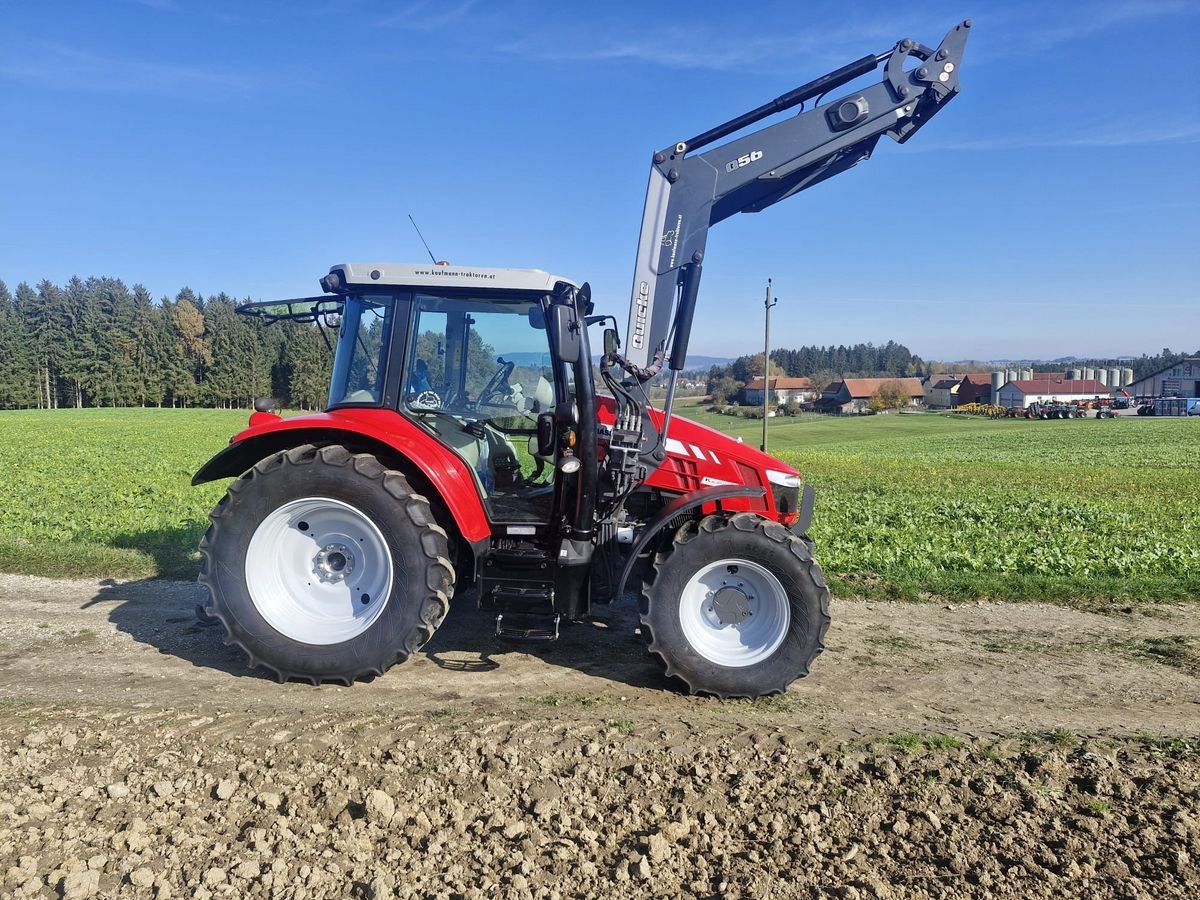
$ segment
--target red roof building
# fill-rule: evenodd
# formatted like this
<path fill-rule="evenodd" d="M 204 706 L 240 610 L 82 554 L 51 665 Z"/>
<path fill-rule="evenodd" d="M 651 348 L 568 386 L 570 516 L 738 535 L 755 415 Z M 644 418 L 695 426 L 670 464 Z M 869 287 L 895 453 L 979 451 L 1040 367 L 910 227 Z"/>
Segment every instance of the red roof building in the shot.
<path fill-rule="evenodd" d="M 829 384 L 822 392 L 819 404 L 820 408 L 827 411 L 854 414 L 868 411 L 872 396 L 884 386 L 897 381 L 903 388 L 909 399 L 908 408 L 917 408 L 924 405 L 925 391 L 920 379 L 915 377 L 903 378 L 849 378 Z"/>

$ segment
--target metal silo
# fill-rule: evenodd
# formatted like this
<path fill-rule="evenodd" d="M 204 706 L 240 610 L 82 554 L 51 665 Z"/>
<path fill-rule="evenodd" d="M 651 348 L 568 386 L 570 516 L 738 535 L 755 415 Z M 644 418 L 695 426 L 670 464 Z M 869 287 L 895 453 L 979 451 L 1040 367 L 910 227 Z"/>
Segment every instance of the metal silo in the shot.
<path fill-rule="evenodd" d="M 1083 372 L 1082 379 L 1091 381 L 1096 379 L 1096 369 L 1093 367 L 1084 367 Z"/>
<path fill-rule="evenodd" d="M 1122 370 L 1122 386 L 1131 386 L 1134 382 L 1134 370 L 1130 367 L 1124 367 Z"/>
<path fill-rule="evenodd" d="M 1108 385 L 1108 370 L 1102 367 L 1096 369 L 1096 380 L 1104 385 Z"/>
<path fill-rule="evenodd" d="M 1080 369 L 1075 368 L 1066 370 L 1066 380 L 1073 381 L 1080 380 L 1082 376 Z"/>
<path fill-rule="evenodd" d="M 991 377 L 991 403 L 996 404 L 999 402 L 999 393 L 1005 382 L 1005 373 L 1002 371 L 993 371 Z"/>
<path fill-rule="evenodd" d="M 1021 370 L 1020 371 L 1020 380 L 1032 380 L 1034 376 L 1033 368 L 1026 368 Z"/>
<path fill-rule="evenodd" d="M 1015 369 L 1005 369 L 1005 383 L 1019 380 L 1019 371 Z"/>
<path fill-rule="evenodd" d="M 1108 385 L 1111 387 L 1119 387 L 1121 384 L 1121 379 L 1122 369 L 1118 367 L 1113 367 L 1109 369 L 1109 378 Z"/>

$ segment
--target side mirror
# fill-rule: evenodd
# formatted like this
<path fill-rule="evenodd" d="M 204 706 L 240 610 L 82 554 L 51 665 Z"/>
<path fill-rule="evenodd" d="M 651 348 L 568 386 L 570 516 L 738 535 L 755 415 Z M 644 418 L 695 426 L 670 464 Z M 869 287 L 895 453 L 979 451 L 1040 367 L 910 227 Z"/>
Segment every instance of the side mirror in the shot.
<path fill-rule="evenodd" d="M 579 360 L 582 346 L 581 331 L 576 310 L 572 306 L 556 303 L 550 307 L 551 318 L 557 358 L 562 362 L 575 363 Z"/>
<path fill-rule="evenodd" d="M 553 413 L 541 413 L 537 419 L 537 455 L 548 458 L 553 457 L 555 448 L 555 422 Z"/>
<path fill-rule="evenodd" d="M 609 356 L 615 354 L 621 345 L 615 328 L 606 328 L 603 332 L 603 340 L 604 354 Z"/>

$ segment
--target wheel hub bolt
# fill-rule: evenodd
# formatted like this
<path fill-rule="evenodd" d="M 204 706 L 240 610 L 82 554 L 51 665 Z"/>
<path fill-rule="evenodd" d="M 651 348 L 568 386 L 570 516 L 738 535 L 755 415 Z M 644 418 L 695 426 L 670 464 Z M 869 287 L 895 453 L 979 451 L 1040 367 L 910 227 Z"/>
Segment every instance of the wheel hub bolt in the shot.
<path fill-rule="evenodd" d="M 739 589 L 727 586 L 720 589 L 713 595 L 711 608 L 722 626 L 740 624 L 751 614 L 749 600 L 746 594 Z"/>
<path fill-rule="evenodd" d="M 355 570 L 355 559 L 350 548 L 343 544 L 335 542 L 326 545 L 317 553 L 313 560 L 313 569 L 321 583 L 334 584 L 342 582 Z"/>

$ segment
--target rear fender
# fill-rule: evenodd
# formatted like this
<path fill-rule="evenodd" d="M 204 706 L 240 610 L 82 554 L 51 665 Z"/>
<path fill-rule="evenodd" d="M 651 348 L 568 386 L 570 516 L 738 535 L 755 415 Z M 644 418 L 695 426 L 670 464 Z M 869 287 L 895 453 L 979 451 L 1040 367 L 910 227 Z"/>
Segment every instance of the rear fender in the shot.
<path fill-rule="evenodd" d="M 307 443 L 318 445 L 341 444 L 352 451 L 374 454 L 385 465 L 406 473 L 415 489 L 445 511 L 447 531 L 459 535 L 472 546 L 490 539 L 491 531 L 472 472 L 463 460 L 418 426 L 394 414 L 380 420 L 378 410 L 354 410 L 354 415 L 332 413 L 281 420 L 254 427 L 235 436 L 231 444 L 207 462 L 192 479 L 193 485 L 241 475 L 262 460 L 276 453 Z"/>

